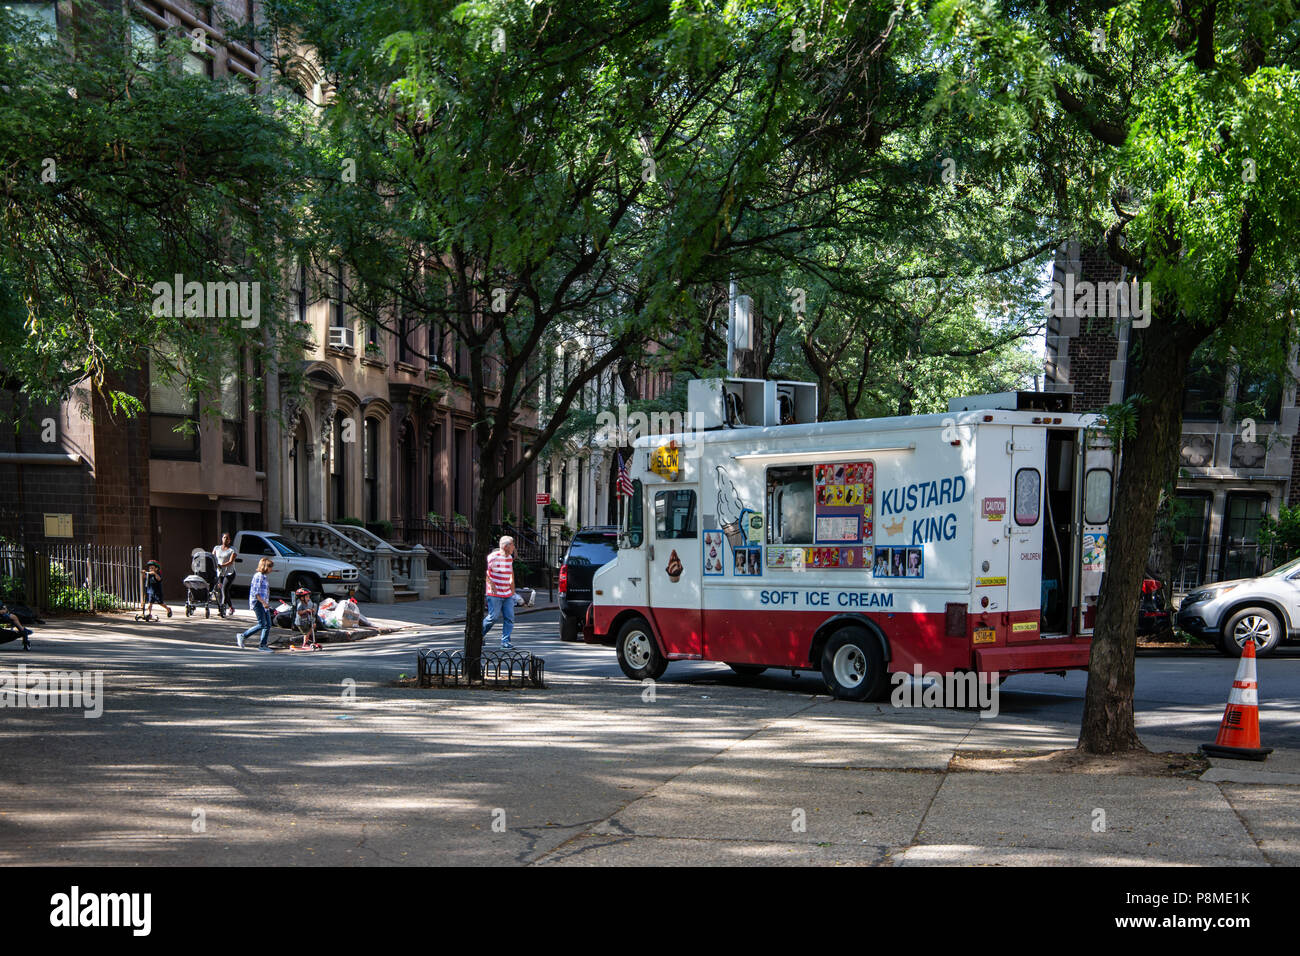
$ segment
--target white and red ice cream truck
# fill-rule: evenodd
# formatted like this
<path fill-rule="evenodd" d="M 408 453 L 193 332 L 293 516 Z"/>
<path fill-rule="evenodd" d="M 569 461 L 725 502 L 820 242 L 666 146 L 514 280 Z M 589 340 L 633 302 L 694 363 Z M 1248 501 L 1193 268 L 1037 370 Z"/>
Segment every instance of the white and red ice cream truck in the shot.
<path fill-rule="evenodd" d="M 753 425 L 637 438 L 628 467 L 634 490 L 622 520 L 617 557 L 596 572 L 584 639 L 615 646 L 621 669 L 632 680 L 658 679 L 672 660 L 722 661 L 744 676 L 770 668 L 820 671 L 831 693 L 849 699 L 877 699 L 888 689 L 890 672 L 976 672 L 988 680 L 1018 673 L 1086 669 L 1107 541 L 1113 482 L 1111 444 L 1093 416 L 1061 411 L 1064 395 L 1009 393 L 952 401 L 949 414 L 780 425 Z M 693 412 L 687 420 L 713 420 Z"/>

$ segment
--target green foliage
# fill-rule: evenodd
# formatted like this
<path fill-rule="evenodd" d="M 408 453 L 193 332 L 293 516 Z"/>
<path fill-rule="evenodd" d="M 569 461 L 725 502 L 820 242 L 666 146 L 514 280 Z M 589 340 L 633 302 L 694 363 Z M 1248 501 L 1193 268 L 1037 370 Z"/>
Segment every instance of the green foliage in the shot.
<path fill-rule="evenodd" d="M 180 69 L 179 47 L 148 55 L 127 43 L 128 19 L 99 4 L 78 0 L 60 8 L 60 40 L 41 39 L 22 15 L 0 6 L 0 251 L 0 363 L 33 401 L 59 401 L 81 382 L 100 392 L 112 414 L 139 415 L 143 396 L 134 378 L 150 353 L 195 396 L 211 386 L 236 346 L 301 345 L 300 332 L 279 321 L 280 268 L 292 236 L 299 167 L 285 124 L 271 103 Z M 185 282 L 259 283 L 259 322 L 246 328 L 238 316 L 162 315 L 154 283 L 172 283 L 179 273 Z"/>
<path fill-rule="evenodd" d="M 1104 407 L 1101 411 L 1102 420 L 1100 424 L 1104 432 L 1111 440 L 1114 447 L 1120 447 L 1124 441 L 1137 437 L 1140 406 L 1147 400 L 1142 396 L 1134 395 L 1119 403 L 1113 403 Z"/>
<path fill-rule="evenodd" d="M 97 587 L 90 591 L 79 584 L 74 575 L 60 564 L 52 562 L 50 568 L 48 598 L 48 606 L 51 611 L 111 611 L 128 609 L 129 605 L 114 594 Z"/>
<path fill-rule="evenodd" d="M 25 592 L 24 581 L 21 577 L 5 575 L 0 575 L 0 602 L 8 604 L 17 603 L 25 600 Z"/>
<path fill-rule="evenodd" d="M 1292 506 L 1281 504 L 1278 517 L 1266 514 L 1262 517 L 1258 533 L 1258 538 L 1261 548 L 1269 553 L 1274 566 L 1282 564 L 1300 555 L 1300 505 Z"/>

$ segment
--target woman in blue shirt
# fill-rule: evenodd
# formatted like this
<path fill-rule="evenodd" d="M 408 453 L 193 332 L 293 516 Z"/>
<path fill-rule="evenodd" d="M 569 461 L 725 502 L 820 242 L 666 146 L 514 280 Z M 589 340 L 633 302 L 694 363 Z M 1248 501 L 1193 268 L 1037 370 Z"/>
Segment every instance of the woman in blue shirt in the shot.
<path fill-rule="evenodd" d="M 273 651 L 268 642 L 273 619 L 269 602 L 269 582 L 265 574 L 274 568 L 271 558 L 263 557 L 258 564 L 257 571 L 251 579 L 249 593 L 249 605 L 255 614 L 258 622 L 245 631 L 237 634 L 237 646 L 243 648 L 245 638 L 260 630 L 259 651 Z"/>

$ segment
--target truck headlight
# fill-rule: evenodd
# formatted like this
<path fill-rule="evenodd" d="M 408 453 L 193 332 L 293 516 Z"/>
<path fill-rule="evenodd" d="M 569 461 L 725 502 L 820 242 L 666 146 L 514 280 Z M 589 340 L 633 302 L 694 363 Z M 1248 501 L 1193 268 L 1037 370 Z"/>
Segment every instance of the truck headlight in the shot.
<path fill-rule="evenodd" d="M 338 571 L 334 571 L 327 574 L 326 577 L 327 580 L 342 580 L 342 572 Z"/>

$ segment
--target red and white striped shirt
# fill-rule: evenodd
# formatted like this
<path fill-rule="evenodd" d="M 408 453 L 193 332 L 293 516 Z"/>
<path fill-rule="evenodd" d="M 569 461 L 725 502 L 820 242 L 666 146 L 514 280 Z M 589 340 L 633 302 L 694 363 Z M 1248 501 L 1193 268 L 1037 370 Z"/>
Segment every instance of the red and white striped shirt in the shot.
<path fill-rule="evenodd" d="M 498 548 L 490 553 L 487 558 L 487 569 L 486 594 L 490 596 L 503 597 L 509 597 L 513 595 L 513 558 Z"/>

